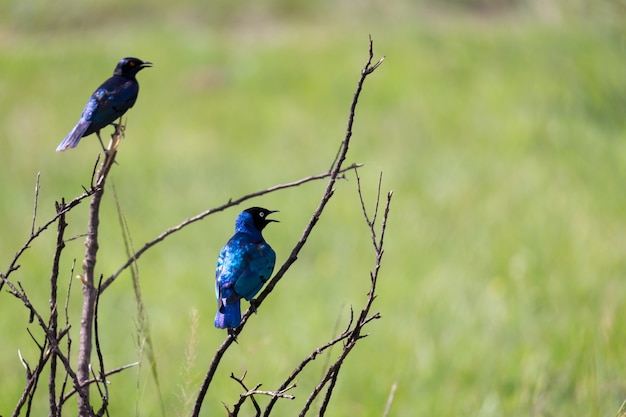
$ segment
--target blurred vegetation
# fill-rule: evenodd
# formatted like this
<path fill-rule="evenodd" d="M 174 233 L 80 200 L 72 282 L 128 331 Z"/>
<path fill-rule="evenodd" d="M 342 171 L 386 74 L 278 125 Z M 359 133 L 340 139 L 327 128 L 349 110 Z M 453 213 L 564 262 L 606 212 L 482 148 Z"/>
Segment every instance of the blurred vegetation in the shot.
<path fill-rule="evenodd" d="M 137 104 L 128 114 L 128 127 L 112 177 L 136 247 L 189 216 L 242 194 L 326 170 L 343 135 L 349 102 L 366 55 L 368 33 L 374 37 L 375 53 L 388 59 L 367 83 L 358 112 L 351 161 L 366 163 L 360 174 L 372 201 L 379 172 L 383 171 L 383 188 L 395 191 L 376 308 L 384 315 L 346 365 L 332 404 L 332 415 L 381 416 L 392 383 L 399 382 L 391 415 L 615 415 L 625 398 L 626 282 L 626 151 L 625 2 L 621 1 L 474 0 L 470 1 L 273 1 L 265 3 L 108 1 L 11 1 L 0 3 L 0 187 L 0 270 L 4 270 L 30 231 L 35 177 L 41 173 L 38 225 L 54 213 L 53 201 L 76 196 L 89 181 L 99 147 L 96 138 L 86 138 L 77 149 L 56 155 L 54 149 L 76 121 L 90 93 L 111 73 L 118 59 L 130 55 L 155 62 L 155 67 L 138 74 L 141 90 Z M 224 402 L 233 404 L 240 390 L 227 376 L 248 371 L 247 381 L 272 390 L 305 354 L 332 336 L 336 321 L 347 321 L 349 306 L 363 302 L 373 255 L 352 178 L 337 187 L 337 195 L 297 264 L 256 316 L 222 364 L 215 388 L 207 396 L 203 415 L 222 415 Z M 142 258 L 139 269 L 168 412 L 179 416 L 187 397 L 194 396 L 212 354 L 224 335 L 212 327 L 215 304 L 212 285 L 216 255 L 232 231 L 236 209 L 215 215 L 173 237 Z M 0 379 L 0 414 L 8 416 L 21 392 L 23 369 L 16 354 L 34 355 L 24 308 L 6 294 L 0 294 L 0 368 L 7 377 Z M 131 278 L 122 276 L 101 299 L 101 328 L 106 366 L 115 367 L 138 360 Z M 322 192 L 321 182 L 265 197 L 252 203 L 280 210 L 280 223 L 265 233 L 283 261 Z M 111 377 L 111 415 L 159 415 L 155 388 L 145 367 Z M 55 237 L 47 235 L 31 246 L 16 275 L 38 305 L 44 306 Z M 98 269 L 107 276 L 126 260 L 111 191 L 106 190 Z M 83 238 L 68 242 L 62 271 L 69 281 L 72 257 L 82 261 Z M 87 205 L 72 212 L 67 236 L 85 233 Z M 300 404 L 320 373 L 314 368 L 298 382 L 295 404 Z M 76 282 L 69 301 L 74 321 L 81 310 Z M 185 357 L 192 333 L 198 346 L 195 361 Z M 294 403 L 283 402 L 275 414 L 289 416 Z M 35 409 L 45 415 L 46 399 L 42 397 Z"/>
<path fill-rule="evenodd" d="M 22 29 L 30 31 L 57 31 L 64 32 L 88 29 L 110 28 L 119 25 L 168 20 L 187 25 L 191 23 L 207 24 L 214 28 L 224 28 L 240 22 L 276 21 L 295 22 L 328 21 L 331 16 L 333 25 L 346 20 L 377 20 L 383 18 L 401 19 L 407 25 L 413 18 L 415 23 L 424 24 L 424 16 L 441 13 L 446 17 L 481 16 L 524 15 L 544 21 L 573 21 L 586 22 L 603 20 L 617 22 L 622 21 L 626 7 L 624 0 L 605 0 L 598 2 L 586 0 L 396 0 L 389 2 L 377 0 L 322 0 L 315 2 L 300 0 L 271 0 L 260 3 L 251 1 L 235 4 L 226 0 L 217 0 L 206 3 L 193 0 L 187 0 L 175 3 L 161 2 L 157 3 L 140 0 L 112 0 L 86 5 L 78 0 L 63 0 L 55 3 L 43 0 L 5 1 L 0 7 L 0 21 L 5 27 Z"/>

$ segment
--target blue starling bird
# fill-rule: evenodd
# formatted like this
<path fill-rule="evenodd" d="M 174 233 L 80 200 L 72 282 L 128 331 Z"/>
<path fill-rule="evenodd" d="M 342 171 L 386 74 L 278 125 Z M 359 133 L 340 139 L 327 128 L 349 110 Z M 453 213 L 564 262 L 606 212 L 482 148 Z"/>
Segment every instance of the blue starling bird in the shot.
<path fill-rule="evenodd" d="M 275 264 L 276 254 L 262 236 L 262 231 L 266 225 L 277 221 L 266 217 L 272 213 L 278 212 L 257 207 L 252 207 L 240 213 L 235 221 L 235 234 L 222 249 L 218 257 L 215 286 L 218 308 L 214 323 L 217 328 L 225 328 L 229 329 L 237 327 L 241 322 L 240 299 L 244 298 L 249 301 L 258 293 L 264 284 L 271 276 Z"/>
<path fill-rule="evenodd" d="M 139 85 L 136 79 L 136 74 L 144 68 L 152 67 L 152 63 L 135 58 L 129 57 L 120 60 L 116 67 L 112 77 L 107 80 L 94 92 L 84 108 L 81 116 L 77 124 L 56 149 L 57 152 L 76 147 L 82 138 L 95 132 L 104 149 L 104 145 L 100 137 L 100 130 L 113 122 L 124 114 L 135 104 L 138 95 Z"/>

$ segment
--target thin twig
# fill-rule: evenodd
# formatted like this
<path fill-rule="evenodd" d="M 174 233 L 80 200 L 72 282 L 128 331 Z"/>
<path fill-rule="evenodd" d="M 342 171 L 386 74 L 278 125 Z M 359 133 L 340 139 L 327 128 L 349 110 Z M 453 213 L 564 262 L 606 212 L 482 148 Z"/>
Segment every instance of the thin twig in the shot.
<path fill-rule="evenodd" d="M 139 365 L 139 362 L 133 362 L 108 371 L 104 375 L 105 379 L 110 376 L 121 372 L 129 368 Z M 69 400 L 72 396 L 78 392 L 75 387 L 63 396 L 61 403 L 62 404 Z M 88 386 L 95 383 L 98 383 L 103 379 L 100 377 L 96 378 L 90 378 L 89 380 L 85 381 L 84 386 Z"/>
<path fill-rule="evenodd" d="M 232 413 L 229 409 L 229 416 L 236 417 L 246 399 L 249 398 L 253 403 L 255 410 L 255 416 L 260 417 L 261 413 L 260 407 L 253 395 L 262 395 L 271 397 L 275 400 L 280 398 L 294 400 L 296 397 L 286 392 L 296 387 L 296 384 L 292 384 L 276 391 L 259 390 L 262 384 L 257 384 L 254 388 L 250 389 L 247 388 L 243 381 L 246 375 L 246 372 L 241 378 L 237 378 L 232 372 L 230 378 L 238 382 L 242 387 L 246 391 L 240 395 L 239 401 L 235 404 Z M 228 407 L 224 407 L 228 410 Z"/>
<path fill-rule="evenodd" d="M 95 192 L 95 189 L 86 190 L 80 195 L 76 197 L 66 204 L 63 210 L 55 215 L 41 226 L 33 233 L 29 237 L 16 253 L 5 272 L 0 274 L 0 291 L 12 272 L 16 271 L 19 267 L 18 261 L 26 250 L 30 247 L 31 243 L 41 235 L 47 228 L 58 220 L 60 216 L 64 215 L 71 210 L 85 199 L 91 196 Z"/>
<path fill-rule="evenodd" d="M 288 258 L 276 274 L 267 284 L 265 288 L 256 299 L 254 308 L 250 307 L 243 316 L 241 324 L 235 331 L 238 335 L 250 315 L 256 311 L 263 301 L 272 291 L 282 277 L 297 259 L 298 255 L 318 221 L 326 205 L 330 200 L 334 193 L 334 187 L 340 173 L 345 171 L 342 166 L 348 152 L 356 113 L 356 109 L 365 80 L 373 71 L 370 66 L 373 56 L 373 43 L 370 36 L 369 58 L 361 74 L 350 108 L 348 121 L 345 136 L 342 143 L 342 147 L 335 165 L 329 173 L 329 180 L 321 200 L 318 206 L 313 213 L 300 239 L 296 244 Z M 382 61 L 382 57 L 376 65 L 377 68 Z M 359 168 L 355 167 L 351 169 Z"/>
<path fill-rule="evenodd" d="M 335 183 L 343 171 L 342 166 L 345 160 L 349 147 L 355 116 L 357 104 L 361 93 L 364 82 L 368 75 L 372 73 L 375 68 L 371 69 L 371 64 L 373 57 L 373 44 L 370 36 L 369 58 L 361 74 L 350 108 L 346 132 L 338 155 L 328 173 L 321 175 L 329 178 L 328 182 L 318 205 L 312 214 L 300 238 L 292 250 L 289 256 L 255 301 L 254 308 L 250 307 L 243 316 L 240 325 L 231 331 L 215 353 L 200 389 L 194 408 L 192 416 L 198 417 L 206 394 L 223 355 L 244 328 L 250 315 L 259 307 L 296 260 L 327 204 L 333 196 Z M 375 65 L 376 69 L 382 61 L 381 60 Z M 354 166 L 348 169 L 355 169 Z"/>
<path fill-rule="evenodd" d="M 234 417 L 238 416 L 239 410 L 240 412 L 241 407 L 247 398 L 250 398 L 251 402 L 252 402 L 255 409 L 255 417 L 259 417 L 261 412 L 260 407 L 257 402 L 253 395 L 247 395 L 245 393 L 240 395 L 240 397 L 238 401 L 235 405 L 232 412 L 231 411 L 230 416 Z M 250 392 L 246 386 L 243 381 L 246 375 L 245 371 L 244 374 L 241 378 L 234 377 L 236 376 L 231 372 L 230 378 L 238 382 L 246 392 Z M 258 383 L 255 389 L 257 389 L 262 385 Z"/>
<path fill-rule="evenodd" d="M 317 358 L 317 356 L 346 338 L 351 334 L 349 332 L 352 322 L 351 320 L 348 326 L 344 332 L 332 340 L 314 350 L 305 358 L 301 362 L 283 382 L 277 391 L 285 390 L 305 368 L 308 364 Z M 278 398 L 272 398 L 268 404 L 263 415 L 267 417 L 269 416 Z"/>
<path fill-rule="evenodd" d="M 339 372 L 345 360 L 355 346 L 358 341 L 368 335 L 362 333 L 363 327 L 372 320 L 380 318 L 380 313 L 370 314 L 371 307 L 376 297 L 376 293 L 377 280 L 383 255 L 384 237 L 386 230 L 392 196 L 392 192 L 387 193 L 387 199 L 381 227 L 380 238 L 376 241 L 374 224 L 370 219 L 364 204 L 361 188 L 359 184 L 358 190 L 364 217 L 369 228 L 376 254 L 374 268 L 370 275 L 371 284 L 366 303 L 361 311 L 353 329 L 349 331 L 346 342 L 343 347 L 343 350 L 337 359 L 328 369 L 326 373 L 320 382 L 314 389 L 305 403 L 299 415 L 303 417 L 305 416 L 314 400 L 328 383 L 328 387 L 318 415 L 323 416 L 326 411 L 332 395 Z M 380 200 L 380 186 L 377 195 L 377 200 Z"/>
<path fill-rule="evenodd" d="M 69 328 L 60 333 L 59 334 L 58 339 L 50 330 L 47 324 L 41 315 L 32 304 L 29 299 L 20 282 L 18 282 L 19 289 L 11 282 L 2 277 L 3 282 L 9 287 L 11 295 L 21 300 L 23 304 L 30 312 L 32 317 L 36 318 L 40 327 L 44 332 L 50 350 L 54 351 L 59 360 L 61 361 L 64 366 L 65 370 L 73 382 L 74 387 L 79 390 L 79 394 L 84 401 L 84 392 L 79 389 L 81 385 L 76 374 L 73 370 L 67 358 L 60 349 L 59 343 L 61 339 L 69 330 Z M 39 347 L 44 350 L 40 344 L 36 342 Z"/>
<path fill-rule="evenodd" d="M 38 343 L 36 343 L 39 348 L 40 355 L 34 370 L 31 370 L 30 366 L 26 360 L 22 356 L 21 351 L 17 350 L 20 360 L 26 371 L 26 383 L 21 396 L 13 411 L 12 417 L 18 417 L 23 406 L 26 405 L 26 410 L 25 415 L 29 417 L 35 392 L 41 374 L 50 356 L 50 351 L 45 349 L 46 344 L 45 341 L 43 346 Z"/>
<path fill-rule="evenodd" d="M 322 377 L 325 371 L 328 367 L 332 358 L 332 348 L 326 352 L 324 360 L 321 366 L 321 373 L 320 377 Z M 341 312 L 343 311 L 343 305 L 338 309 L 339 313 L 336 318 L 335 323 L 332 334 L 336 335 L 340 326 L 342 322 L 342 316 Z M 350 306 L 350 325 L 345 330 L 349 330 L 354 317 L 352 306 Z M 346 331 L 343 332 L 346 333 Z"/>
<path fill-rule="evenodd" d="M 49 299 L 50 313 L 49 326 L 52 333 L 56 335 L 58 331 L 58 320 L 57 297 L 59 266 L 62 252 L 65 246 L 64 237 L 64 232 L 67 225 L 65 218 L 65 213 L 59 217 L 57 229 L 57 242 L 55 254 L 53 260 L 52 270 L 50 278 L 50 301 Z M 49 391 L 49 405 L 51 417 L 60 417 L 60 413 L 57 402 L 56 385 L 57 357 L 53 351 L 50 363 L 50 370 L 48 387 Z M 63 198 L 60 203 L 56 203 L 56 212 L 62 212 L 65 206 L 65 202 Z"/>
<path fill-rule="evenodd" d="M 69 304 L 70 296 L 71 292 L 74 273 L 76 262 L 74 258 L 70 271 L 68 283 L 68 289 L 67 291 L 64 309 L 65 319 L 65 328 L 68 332 L 67 339 L 67 354 L 68 360 L 71 359 L 71 351 L 72 341 L 71 337 L 69 333 L 70 326 L 69 317 Z M 61 390 L 59 394 L 58 407 L 58 411 L 60 415 L 63 404 L 63 399 L 67 386 L 69 374 L 65 373 L 61 387 Z"/>
<path fill-rule="evenodd" d="M 331 374 L 330 382 L 323 400 L 319 410 L 318 416 L 322 417 L 325 413 L 330 402 L 331 397 L 337 382 L 339 374 L 339 369 L 343 363 L 343 359 L 342 361 L 337 363 L 332 367 L 333 371 Z"/>
<path fill-rule="evenodd" d="M 226 338 L 215 353 L 213 357 L 199 393 L 194 404 L 194 408 L 192 414 L 193 417 L 199 416 L 199 413 L 205 396 L 211 381 L 223 356 L 231 344 L 236 341 L 236 335 L 229 333 Z"/>
<path fill-rule="evenodd" d="M 96 351 L 99 367 L 99 378 L 104 391 L 100 390 L 100 384 L 97 384 L 101 397 L 102 401 L 101 407 L 96 414 L 97 416 L 101 416 L 105 413 L 109 416 L 108 409 L 109 397 L 108 386 L 105 375 L 104 359 L 102 353 L 100 342 L 98 320 L 98 316 L 100 297 L 100 290 L 103 277 L 101 274 L 99 281 L 96 297 L 94 311 L 94 332 Z"/>
<path fill-rule="evenodd" d="M 40 172 L 37 173 L 35 188 L 34 199 L 33 214 L 31 226 L 31 230 L 30 235 L 34 235 L 38 206 L 38 202 L 40 186 Z"/>
<path fill-rule="evenodd" d="M 370 237 L 371 237 L 373 246 L 376 251 L 379 250 L 376 234 L 375 225 L 379 208 L 379 204 L 381 192 L 382 176 L 382 171 L 379 176 L 377 192 L 377 196 L 373 213 L 371 220 L 367 212 L 366 205 L 363 196 L 361 186 L 361 180 L 358 174 L 358 170 L 355 170 L 355 173 L 357 181 L 357 188 L 363 214 L 365 218 L 367 224 L 370 230 Z"/>
<path fill-rule="evenodd" d="M 296 387 L 296 384 L 292 384 L 284 389 L 275 391 L 270 391 L 254 389 L 250 390 L 243 394 L 243 396 L 262 395 L 269 396 L 275 398 L 291 399 L 291 400 L 295 399 L 295 396 L 290 394 L 286 394 L 286 391 L 290 390 Z"/>
<path fill-rule="evenodd" d="M 236 199 L 229 199 L 228 202 L 221 205 L 204 211 L 192 217 L 186 219 L 177 225 L 166 230 L 152 240 L 146 243 L 138 250 L 113 274 L 103 283 L 102 291 L 105 291 L 108 287 L 119 275 L 149 249 L 169 236 L 198 221 L 199 221 L 212 214 L 223 211 L 231 207 L 236 206 L 248 200 L 264 195 L 278 191 L 299 186 L 309 182 L 326 178 L 330 176 L 330 172 L 313 175 L 291 182 L 283 184 L 279 184 L 262 190 L 251 193 Z M 355 163 L 339 171 L 340 175 L 344 173 L 362 166 L 362 164 Z"/>

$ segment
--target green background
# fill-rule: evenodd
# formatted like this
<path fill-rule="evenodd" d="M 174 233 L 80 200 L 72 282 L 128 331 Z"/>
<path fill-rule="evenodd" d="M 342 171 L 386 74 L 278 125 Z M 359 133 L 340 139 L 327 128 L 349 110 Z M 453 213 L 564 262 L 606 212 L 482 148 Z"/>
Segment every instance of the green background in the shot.
<path fill-rule="evenodd" d="M 626 7 L 619 1 L 448 0 L 444 2 L 412 1 L 231 2 L 166 1 L 11 1 L 0 4 L 0 271 L 4 271 L 30 233 L 36 175 L 41 173 L 37 226 L 54 215 L 54 201 L 74 198 L 88 183 L 100 147 L 94 137 L 85 138 L 78 148 L 60 154 L 53 151 L 76 121 L 90 93 L 109 76 L 121 56 L 136 56 L 156 64 L 138 75 L 141 90 L 111 175 L 136 248 L 188 217 L 242 195 L 327 170 L 344 135 L 349 105 L 373 35 L 375 57 L 386 56 L 384 64 L 367 81 L 358 110 L 349 161 L 366 164 L 360 171 L 368 204 L 373 206 L 379 172 L 383 173 L 382 191 L 395 191 L 375 309 L 383 315 L 345 363 L 329 415 L 381 416 L 392 385 L 398 382 L 390 416 L 491 416 L 616 415 L 626 396 L 626 305 L 626 140 L 626 73 Z M 247 384 L 274 390 L 294 366 L 346 324 L 351 306 L 358 310 L 365 300 L 374 254 L 360 207 L 353 173 L 337 184 L 337 193 L 299 258 L 228 353 L 204 402 L 203 415 L 224 415 L 223 402 L 233 405 L 241 389 L 227 376 L 247 372 Z M 321 196 L 325 181 L 269 195 L 210 217 L 170 237 L 141 258 L 138 267 L 156 355 L 166 415 L 186 415 L 211 358 L 225 334 L 214 329 L 213 274 L 218 251 L 231 234 L 236 213 L 252 204 L 282 211 L 264 234 L 284 262 Z M 10 415 L 24 387 L 24 373 L 17 351 L 33 365 L 37 353 L 26 329 L 41 337 L 23 305 L 4 291 L 0 296 L 0 415 Z M 105 365 L 111 368 L 137 361 L 141 356 L 136 334 L 137 316 L 130 275 L 125 272 L 104 295 L 99 310 Z M 111 415 L 160 415 L 156 388 L 145 363 L 110 378 Z M 55 228 L 31 245 L 11 279 L 20 281 L 40 311 L 47 310 Z M 109 276 L 126 260 L 112 189 L 108 187 L 103 204 L 97 272 Z M 62 262 L 61 298 L 64 302 L 73 259 L 82 262 L 88 205 L 84 203 L 69 214 L 68 243 Z M 322 372 L 323 359 L 299 377 L 294 401 L 280 401 L 274 416 L 293 416 Z M 69 302 L 75 362 L 81 300 L 78 281 L 74 280 Z M 46 378 L 42 380 L 33 415 L 47 415 Z"/>

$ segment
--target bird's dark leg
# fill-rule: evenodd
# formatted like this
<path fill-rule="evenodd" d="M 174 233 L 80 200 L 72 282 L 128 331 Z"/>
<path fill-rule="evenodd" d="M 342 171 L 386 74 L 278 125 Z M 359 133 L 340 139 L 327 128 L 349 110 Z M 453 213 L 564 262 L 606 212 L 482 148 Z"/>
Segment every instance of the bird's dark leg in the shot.
<path fill-rule="evenodd" d="M 119 122 L 117 123 L 111 123 L 111 125 L 117 130 L 115 131 L 120 133 L 120 135 L 124 135 L 126 125 L 127 124 L 123 123 L 123 117 L 120 117 Z"/>
<path fill-rule="evenodd" d="M 237 336 L 234 328 L 229 328 L 228 327 L 227 332 L 233 339 L 235 343 L 238 343 Z"/>
<path fill-rule="evenodd" d="M 107 149 L 104 145 L 100 135 L 100 131 L 99 130 L 95 132 L 101 144 L 103 150 L 105 154 L 108 154 L 108 150 Z"/>
<path fill-rule="evenodd" d="M 254 299 L 250 299 L 249 304 L 250 302 L 250 307 L 253 313 L 256 314 L 257 314 L 257 304 L 256 299 L 252 298 Z"/>
<path fill-rule="evenodd" d="M 120 121 L 120 123 L 111 123 L 115 130 L 115 132 L 119 132 L 118 131 L 122 132 L 124 131 L 119 129 L 123 129 L 123 126 Z"/>

